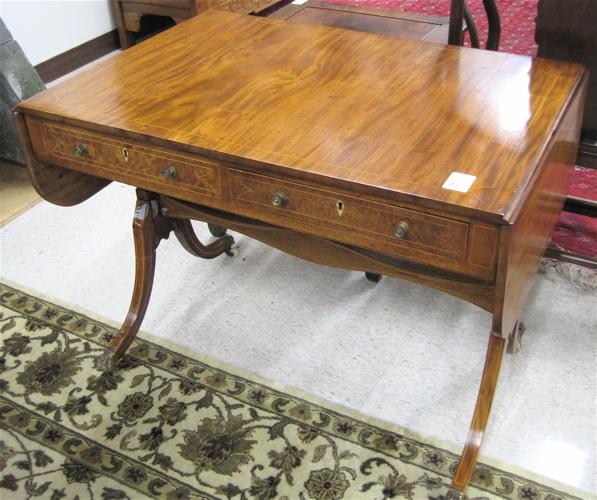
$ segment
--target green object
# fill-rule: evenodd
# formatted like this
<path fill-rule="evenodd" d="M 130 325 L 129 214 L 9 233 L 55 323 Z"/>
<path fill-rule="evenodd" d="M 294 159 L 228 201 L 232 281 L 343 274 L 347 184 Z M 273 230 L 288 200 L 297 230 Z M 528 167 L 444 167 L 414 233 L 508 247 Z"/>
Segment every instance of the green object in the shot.
<path fill-rule="evenodd" d="M 24 160 L 15 128 L 13 123 L 12 112 L 18 103 L 44 90 L 46 86 L 23 52 L 19 45 L 13 38 L 9 30 L 0 17 L 0 159 L 13 163 L 24 164 Z"/>

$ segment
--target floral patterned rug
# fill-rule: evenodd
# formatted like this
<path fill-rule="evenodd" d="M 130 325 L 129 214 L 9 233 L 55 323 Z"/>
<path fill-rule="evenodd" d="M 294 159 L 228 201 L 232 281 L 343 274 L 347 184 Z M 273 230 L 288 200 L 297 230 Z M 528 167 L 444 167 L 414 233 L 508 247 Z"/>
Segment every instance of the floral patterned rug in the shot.
<path fill-rule="evenodd" d="M 97 372 L 92 363 L 117 330 L 91 316 L 33 296 L 8 285 L 0 285 L 0 497 L 13 500 L 26 498 L 123 500 L 139 498 L 265 500 L 443 499 L 459 458 L 454 452 L 401 430 L 273 383 L 267 383 L 170 346 L 161 347 L 146 336 L 136 341 L 113 373 Z M 580 497 L 522 472 L 486 463 L 477 466 L 468 496 L 477 499 L 571 499 Z"/>

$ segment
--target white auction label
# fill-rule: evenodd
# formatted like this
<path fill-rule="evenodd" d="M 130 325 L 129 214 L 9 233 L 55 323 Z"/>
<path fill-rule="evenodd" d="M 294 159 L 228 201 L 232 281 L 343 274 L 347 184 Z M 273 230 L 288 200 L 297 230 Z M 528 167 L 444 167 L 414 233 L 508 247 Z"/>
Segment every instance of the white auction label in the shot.
<path fill-rule="evenodd" d="M 462 192 L 468 192 L 468 191 L 476 179 L 476 176 L 455 172 L 453 172 L 446 181 L 442 187 L 446 189 Z"/>

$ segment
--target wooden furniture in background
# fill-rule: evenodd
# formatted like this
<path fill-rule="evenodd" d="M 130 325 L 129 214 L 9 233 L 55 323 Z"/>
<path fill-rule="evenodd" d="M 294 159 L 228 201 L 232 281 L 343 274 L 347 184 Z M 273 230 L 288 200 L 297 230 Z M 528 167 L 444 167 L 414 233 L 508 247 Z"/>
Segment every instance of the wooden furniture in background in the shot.
<path fill-rule="evenodd" d="M 269 14 L 268 18 L 285 20 L 293 22 L 318 25 L 388 36 L 402 37 L 441 43 L 447 43 L 449 27 L 449 18 L 381 9 L 309 0 L 302 4 L 291 3 Z"/>
<path fill-rule="evenodd" d="M 396 36 L 389 20 L 394 19 L 414 20 L 423 23 L 442 25 L 447 24 L 446 33 L 436 33 L 429 40 L 461 46 L 464 44 L 464 35 L 468 31 L 472 47 L 480 49 L 480 43 L 474 19 L 465 0 L 445 0 L 451 2 L 450 16 L 446 24 L 443 18 L 354 6 L 310 1 L 308 7 L 298 4 L 288 4 L 284 14 L 275 13 L 267 17 L 284 18 L 294 9 L 300 10 L 317 8 L 312 4 L 321 3 L 317 7 L 334 13 L 329 17 L 336 19 L 324 19 L 322 12 L 315 13 L 319 18 L 306 21 L 305 13 L 301 13 L 302 21 L 323 25 Z M 242 13 L 257 13 L 280 1 L 278 0 L 111 0 L 122 48 L 127 49 L 135 44 L 135 34 L 141 30 L 141 17 L 148 14 L 172 18 L 176 24 L 192 17 L 208 9 L 212 9 Z M 485 48 L 489 50 L 498 50 L 500 37 L 500 19 L 495 0 L 483 0 L 489 27 L 489 33 Z M 380 17 L 375 20 L 371 19 L 371 26 L 367 27 L 366 15 Z M 343 11 L 343 15 L 335 11 Z M 359 19 L 354 16 L 360 14 Z"/>
<path fill-rule="evenodd" d="M 290 4 L 276 11 L 268 17 L 310 24 L 314 24 L 390 36 L 399 36 L 460 46 L 464 44 L 465 32 L 469 33 L 472 48 L 481 48 L 476 25 L 465 0 L 451 0 L 450 18 L 390 10 L 309 0 L 302 4 Z M 484 5 L 487 16 L 489 32 L 485 49 L 498 51 L 501 31 L 500 18 L 495 0 L 484 0 Z"/>
<path fill-rule="evenodd" d="M 480 44 L 475 22 L 468 7 L 466 0 L 451 0 L 450 9 L 450 18 L 448 44 L 462 46 L 464 43 L 464 33 L 468 30 L 471 41 L 471 46 L 475 48 L 480 48 Z M 496 4 L 496 0 L 482 0 L 487 17 L 488 23 L 488 37 L 485 49 L 498 51 L 501 32 L 501 23 L 498 9 Z M 465 28 L 463 31 L 463 22 Z"/>
<path fill-rule="evenodd" d="M 248 14 L 254 12 L 258 12 L 278 2 L 280 0 L 111 0 L 121 45 L 124 50 L 135 44 L 135 34 L 141 30 L 141 17 L 145 15 L 152 15 L 169 17 L 177 24 L 209 9 L 228 11 Z"/>
<path fill-rule="evenodd" d="M 589 72 L 586 102 L 577 161 L 578 165 L 597 169 L 597 0 L 575 0 L 573 9 L 567 0 L 538 0 L 535 39 L 538 45 L 538 57 L 581 63 Z M 583 198 L 568 197 L 564 209 L 569 212 L 597 218 L 597 201 Z M 549 249 L 545 256 L 597 269 L 597 259 L 581 255 Z"/>
<path fill-rule="evenodd" d="M 18 105 L 16 116 L 32 178 L 41 195 L 55 204 L 71 205 L 84 200 L 113 179 L 139 188 L 133 227 L 137 267 L 132 303 L 122 328 L 97 365 L 109 371 L 132 342 L 140 326 L 152 287 L 156 247 L 172 230 L 190 252 L 208 259 L 231 249 L 230 235 L 204 247 L 191 232 L 190 218 L 240 232 L 277 248 L 320 264 L 407 279 L 455 295 L 493 313 L 486 360 L 471 426 L 449 496 L 460 498 L 471 477 L 485 431 L 506 345 L 515 353 L 521 337 L 520 312 L 563 204 L 578 144 L 587 73 L 577 64 L 530 58 L 209 10 Z"/>
<path fill-rule="evenodd" d="M 589 71 L 589 79 L 586 104 L 582 128 L 582 139 L 597 146 L 597 4 L 596 0 L 575 0 L 572 9 L 569 0 L 538 0 L 535 39 L 538 46 L 537 56 L 559 60 L 580 63 Z M 595 150 L 593 160 L 594 168 L 597 168 L 597 150 Z"/>

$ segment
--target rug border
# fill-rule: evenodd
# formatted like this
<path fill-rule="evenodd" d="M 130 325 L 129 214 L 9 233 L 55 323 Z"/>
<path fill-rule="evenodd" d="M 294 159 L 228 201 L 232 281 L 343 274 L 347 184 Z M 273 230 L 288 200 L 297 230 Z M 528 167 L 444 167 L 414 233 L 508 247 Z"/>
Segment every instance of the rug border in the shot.
<path fill-rule="evenodd" d="M 202 353 L 198 351 L 140 330 L 137 336 L 145 341 L 194 359 L 220 370 L 229 372 L 239 377 L 251 380 L 261 385 L 268 386 L 278 391 L 289 393 L 298 398 L 303 399 L 313 404 L 364 422 L 370 425 L 381 428 L 419 442 L 428 443 L 433 447 L 440 448 L 457 455 L 461 454 L 462 448 L 452 443 L 434 437 L 426 436 L 402 427 L 397 424 L 375 417 L 370 416 L 341 404 L 325 399 L 302 389 L 274 380 Z M 478 462 L 510 473 L 544 485 L 551 488 L 588 500 L 597 500 L 597 496 L 578 488 L 495 458 L 480 454 Z M 69 304 L 64 301 L 15 282 L 0 275 L 0 283 L 17 289 L 25 293 L 69 310 L 88 316 L 113 328 L 119 329 L 122 324 L 77 305 Z"/>

